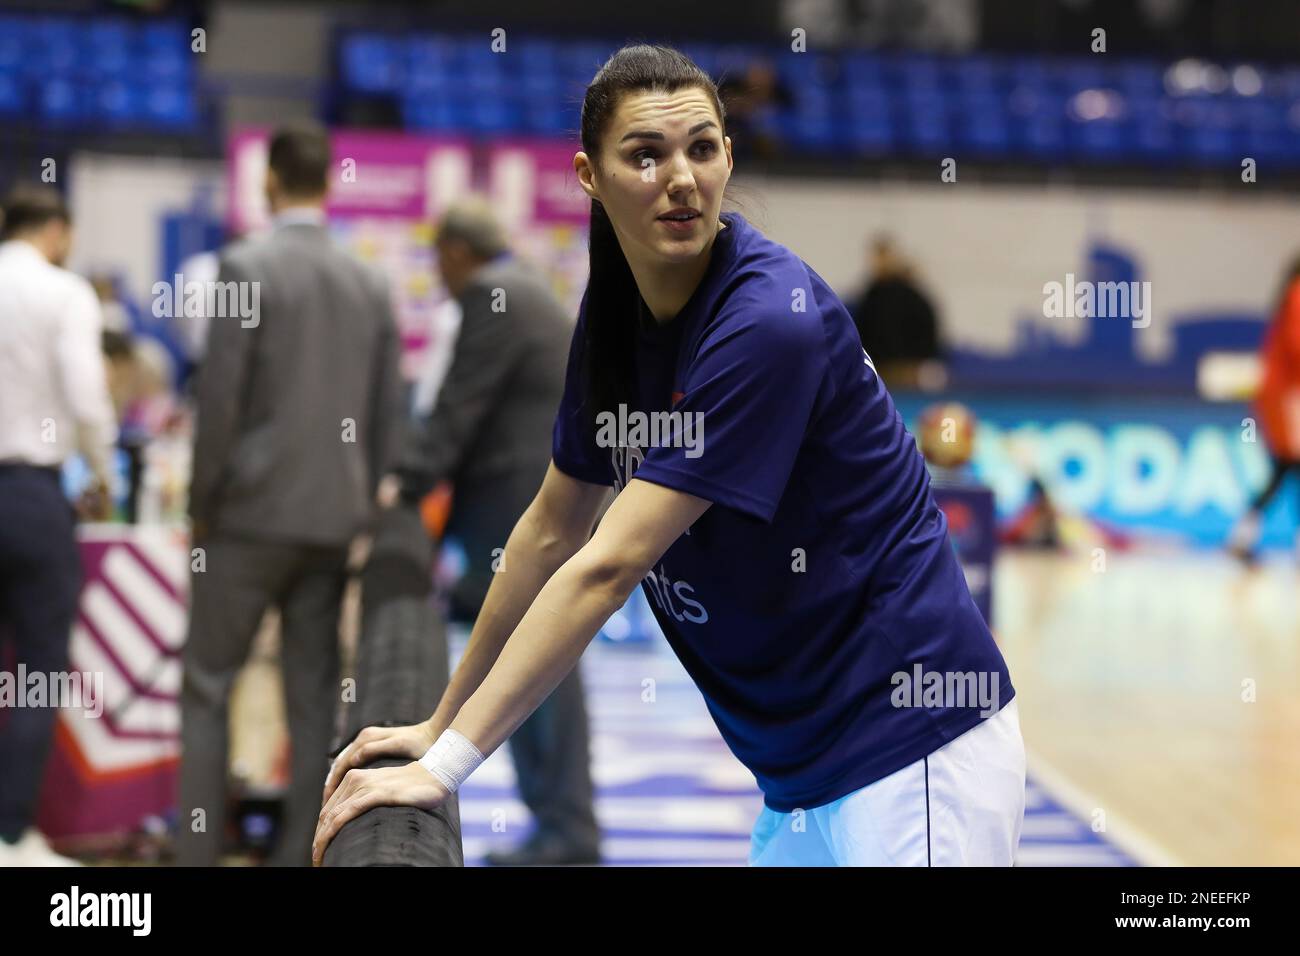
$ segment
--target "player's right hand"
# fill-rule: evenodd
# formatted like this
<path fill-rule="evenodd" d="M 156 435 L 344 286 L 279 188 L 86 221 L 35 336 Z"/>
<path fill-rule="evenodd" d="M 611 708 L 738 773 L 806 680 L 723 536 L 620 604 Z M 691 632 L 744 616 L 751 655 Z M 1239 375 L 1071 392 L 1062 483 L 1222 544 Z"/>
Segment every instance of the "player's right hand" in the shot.
<path fill-rule="evenodd" d="M 432 730 L 425 722 L 414 725 L 399 727 L 368 727 L 362 730 L 334 761 L 329 770 L 323 793 L 322 804 L 327 802 L 347 772 L 352 769 L 365 767 L 368 763 L 383 757 L 419 760 L 435 742 Z"/>

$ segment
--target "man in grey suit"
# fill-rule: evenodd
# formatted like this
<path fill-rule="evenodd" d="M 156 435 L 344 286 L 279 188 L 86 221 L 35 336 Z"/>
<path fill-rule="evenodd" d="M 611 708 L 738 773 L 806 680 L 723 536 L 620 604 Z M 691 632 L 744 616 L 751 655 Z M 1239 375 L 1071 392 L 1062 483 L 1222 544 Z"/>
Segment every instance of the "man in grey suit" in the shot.
<path fill-rule="evenodd" d="M 396 473 L 403 499 L 416 502 L 442 479 L 455 485 L 447 533 L 463 542 L 467 567 L 452 596 L 452 616 L 473 622 L 482 605 L 512 529 L 540 488 L 550 462 L 552 425 L 563 391 L 572 321 L 537 274 L 510 254 L 501 228 L 482 199 L 465 199 L 448 208 L 437 226 L 437 249 L 440 271 L 463 316 L 452 359 L 430 415 L 412 428 Z M 522 797 L 538 826 L 530 839 L 512 852 L 489 854 L 489 863 L 514 865 L 599 862 L 599 834 L 593 808 L 586 709 L 579 668 L 574 668 L 548 699 L 512 735 L 509 742 Z"/>
<path fill-rule="evenodd" d="M 182 730 L 177 861 L 186 866 L 218 863 L 227 806 L 228 708 L 231 687 L 269 606 L 281 612 L 281 661 L 292 754 L 289 786 L 272 864 L 308 866 L 340 695 L 338 625 L 349 544 L 369 521 L 379 480 L 390 469 L 401 417 L 398 337 L 384 277 L 334 247 L 326 230 L 324 207 L 331 161 L 327 132 L 315 124 L 292 124 L 277 131 L 270 140 L 267 193 L 275 219 L 269 237 L 234 245 L 222 255 L 217 289 L 239 292 L 240 315 L 209 315 L 206 356 L 200 370 L 190 511 L 195 546 L 203 550 L 194 563 L 189 634 L 183 653 Z M 236 301 L 223 293 L 210 302 Z"/>

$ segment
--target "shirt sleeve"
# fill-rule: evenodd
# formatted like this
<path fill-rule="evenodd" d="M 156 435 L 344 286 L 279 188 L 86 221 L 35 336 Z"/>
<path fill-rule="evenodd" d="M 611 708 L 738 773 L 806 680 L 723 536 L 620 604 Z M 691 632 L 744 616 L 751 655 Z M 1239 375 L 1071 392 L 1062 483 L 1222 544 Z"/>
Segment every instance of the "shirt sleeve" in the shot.
<path fill-rule="evenodd" d="M 584 409 L 585 379 L 582 359 L 586 298 L 584 294 L 569 351 L 564 390 L 553 431 L 552 460 L 557 468 L 572 477 L 588 483 L 609 486 L 614 484 L 609 452 L 602 452 Z"/>
<path fill-rule="evenodd" d="M 117 438 L 117 422 L 107 386 L 105 364 L 102 352 L 102 312 L 97 297 L 88 283 L 77 282 L 62 314 L 63 328 L 58 340 L 57 357 L 61 380 L 67 393 L 67 401 L 76 423 L 77 446 L 96 478 L 107 485 L 111 480 L 112 450 Z"/>
<path fill-rule="evenodd" d="M 683 378 L 683 396 L 673 406 L 673 411 L 683 413 L 681 438 L 649 448 L 634 477 L 685 492 L 770 523 L 774 517 L 806 435 L 820 390 L 828 375 L 824 337 L 818 312 L 793 312 L 751 302 L 732 306 L 705 334 Z"/>

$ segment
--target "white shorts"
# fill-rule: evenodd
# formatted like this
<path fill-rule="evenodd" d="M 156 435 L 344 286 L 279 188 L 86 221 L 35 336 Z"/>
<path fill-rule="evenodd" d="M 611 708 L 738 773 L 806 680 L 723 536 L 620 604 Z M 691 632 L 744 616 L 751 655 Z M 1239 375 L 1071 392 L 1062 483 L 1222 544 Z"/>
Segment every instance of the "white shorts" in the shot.
<path fill-rule="evenodd" d="M 1025 753 L 1014 698 L 997 713 L 928 756 L 892 774 L 821 807 L 782 813 L 763 807 L 752 832 L 749 864 L 758 866 L 1010 866 L 1014 861 L 1025 810 Z"/>

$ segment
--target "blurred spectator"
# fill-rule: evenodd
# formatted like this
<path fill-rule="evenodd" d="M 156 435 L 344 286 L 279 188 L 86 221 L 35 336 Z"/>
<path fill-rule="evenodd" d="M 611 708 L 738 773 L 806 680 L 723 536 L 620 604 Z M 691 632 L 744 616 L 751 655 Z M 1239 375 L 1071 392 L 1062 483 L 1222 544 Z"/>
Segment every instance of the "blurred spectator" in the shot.
<path fill-rule="evenodd" d="M 99 301 L 103 318 L 103 327 L 106 332 L 129 333 L 132 324 L 127 309 L 120 300 L 112 278 L 103 274 L 92 276 L 90 281 Z"/>
<path fill-rule="evenodd" d="M 112 449 L 116 428 L 100 353 L 101 313 L 91 284 L 62 268 L 72 240 L 71 216 L 58 192 L 47 186 L 17 188 L 4 204 L 4 220 L 0 240 L 0 631 L 8 631 L 15 643 L 17 666 L 51 681 L 67 670 L 70 631 L 77 608 L 81 571 L 73 511 L 61 489 L 60 466 L 76 450 L 85 457 L 94 479 L 79 508 L 85 518 L 107 517 Z M 60 865 L 72 862 L 54 854 L 31 823 L 58 713 L 52 705 L 8 708 L 0 721 L 0 865 Z"/>
<path fill-rule="evenodd" d="M 901 255 L 890 238 L 881 235 L 871 242 L 869 265 L 871 280 L 852 313 L 864 347 L 878 373 L 890 388 L 930 387 L 933 378 L 942 379 L 942 369 L 937 367 L 942 358 L 939 322 L 931 302 L 918 286 L 911 263 Z"/>
<path fill-rule="evenodd" d="M 173 360 L 167 349 L 150 336 L 132 337 L 124 333 L 105 329 L 102 340 L 109 389 L 120 426 L 120 446 L 127 455 L 129 484 L 125 500 L 125 520 L 131 524 L 141 520 L 140 495 L 151 457 L 157 467 L 159 454 L 150 455 L 151 451 L 168 454 L 171 459 L 184 458 L 180 446 L 161 450 L 157 441 L 164 436 L 171 436 L 173 446 L 180 443 L 186 424 L 183 408 L 170 384 L 173 380 Z M 169 515 L 184 508 L 182 498 L 183 488 L 172 489 L 164 508 L 150 509 L 154 521 L 161 517 L 159 511 L 166 510 Z M 166 462 L 169 477 L 179 469 L 175 460 Z"/>
<path fill-rule="evenodd" d="M 169 321 L 187 359 L 196 365 L 202 362 L 207 343 L 208 318 L 200 312 L 196 315 L 173 316 Z M 220 257 L 217 252 L 205 251 L 190 256 L 181 263 L 178 271 L 187 281 L 193 281 L 206 284 L 217 279 L 220 266 Z"/>
<path fill-rule="evenodd" d="M 1026 501 L 1020 510 L 1009 518 L 1002 529 L 1000 536 L 1003 542 L 1029 548 L 1054 549 L 1062 546 L 1058 512 L 1040 478 L 1035 475 L 1030 477 L 1029 490 Z"/>
<path fill-rule="evenodd" d="M 447 533 L 462 541 L 467 567 L 452 596 L 452 615 L 471 621 L 478 615 L 509 535 L 540 487 L 550 462 L 552 426 L 562 396 L 572 324 L 542 278 L 512 255 L 491 209 L 482 200 L 465 200 L 450 206 L 437 227 L 436 248 L 439 268 L 447 288 L 463 309 L 453 357 L 430 414 L 415 427 L 401 454 L 398 476 L 403 499 L 418 502 L 440 481 L 451 479 L 454 489 Z M 489 854 L 489 863 L 509 865 L 591 863 L 599 861 L 599 835 L 594 813 L 586 710 L 580 672 L 576 666 L 508 740 L 522 797 L 538 825 L 527 843 L 509 853 Z"/>
<path fill-rule="evenodd" d="M 338 627 L 349 545 L 369 522 L 379 479 L 391 468 L 392 439 L 400 418 L 399 338 L 384 277 L 337 249 L 327 233 L 324 207 L 331 161 L 328 133 L 315 123 L 281 127 L 270 139 L 266 189 L 275 224 L 268 237 L 235 245 L 222 255 L 219 282 L 237 290 L 240 303 L 254 302 L 253 316 L 210 314 L 204 361 L 198 373 L 197 413 L 190 509 L 195 544 L 203 549 L 204 565 L 192 576 L 190 629 L 183 653 L 179 858 L 182 865 L 212 865 L 219 861 L 227 802 L 228 712 L 231 689 L 268 607 L 280 609 L 281 664 L 291 745 L 290 782 L 271 863 L 309 866 L 339 699 Z M 195 812 L 205 813 L 206 827 L 195 830 Z"/>
<path fill-rule="evenodd" d="M 1230 535 L 1229 546 L 1231 551 L 1246 563 L 1254 560 L 1261 530 L 1262 514 L 1289 474 L 1300 474 L 1300 259 L 1296 259 L 1286 274 L 1271 323 L 1265 335 L 1261 353 L 1263 377 L 1255 399 L 1255 411 L 1272 460 L 1272 472 L 1269 480 Z"/>
<path fill-rule="evenodd" d="M 733 155 L 737 160 L 749 157 L 769 158 L 779 155 L 783 150 L 780 119 L 781 112 L 794 106 L 794 100 L 771 64 L 765 60 L 756 59 L 748 63 L 741 75 L 734 77 L 723 77 L 719 85 L 719 94 L 726 107 L 728 132 L 733 141 Z"/>
<path fill-rule="evenodd" d="M 147 336 L 133 337 L 123 333 L 105 330 L 101 341 L 107 368 L 108 386 L 122 431 L 141 436 L 146 439 L 159 435 L 171 425 L 176 414 L 175 398 L 170 386 L 173 376 L 172 358 L 167 349 Z"/>
<path fill-rule="evenodd" d="M 101 345 L 106 365 L 106 379 L 109 392 L 119 422 L 124 410 L 131 400 L 134 392 L 134 357 L 130 337 L 125 332 L 112 330 L 106 327 L 102 332 Z"/>

